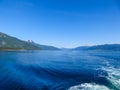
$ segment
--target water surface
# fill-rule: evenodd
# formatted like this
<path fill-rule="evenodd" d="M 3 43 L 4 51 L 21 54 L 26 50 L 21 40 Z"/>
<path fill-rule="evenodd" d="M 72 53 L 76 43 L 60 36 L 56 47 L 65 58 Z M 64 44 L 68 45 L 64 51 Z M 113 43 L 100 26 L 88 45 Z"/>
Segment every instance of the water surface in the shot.
<path fill-rule="evenodd" d="M 0 90 L 120 90 L 120 52 L 110 51 L 1 51 L 0 54 Z"/>

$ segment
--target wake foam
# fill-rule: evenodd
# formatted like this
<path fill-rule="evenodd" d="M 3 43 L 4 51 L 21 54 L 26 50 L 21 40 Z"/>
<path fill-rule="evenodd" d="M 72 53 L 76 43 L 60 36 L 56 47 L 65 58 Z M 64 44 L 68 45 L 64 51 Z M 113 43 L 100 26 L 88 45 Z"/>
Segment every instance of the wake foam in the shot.
<path fill-rule="evenodd" d="M 73 86 L 68 89 L 69 90 L 112 90 L 107 87 L 103 85 L 99 85 L 94 83 L 84 83 L 84 84 Z"/>
<path fill-rule="evenodd" d="M 110 86 L 101 85 L 93 83 L 85 83 L 78 85 L 70 87 L 68 90 L 120 90 L 120 68 L 117 68 L 112 66 L 108 63 L 109 64 L 108 67 L 103 67 L 98 70 L 100 70 L 105 71 L 107 74 L 107 76 L 104 76 L 109 82 L 112 86 L 111 88 L 111 86 L 109 87 Z"/>
<path fill-rule="evenodd" d="M 103 66 L 102 70 L 106 71 L 108 74 L 108 76 L 106 77 L 111 84 L 117 89 L 120 90 L 120 68 L 115 68 L 113 67 L 105 68 Z"/>

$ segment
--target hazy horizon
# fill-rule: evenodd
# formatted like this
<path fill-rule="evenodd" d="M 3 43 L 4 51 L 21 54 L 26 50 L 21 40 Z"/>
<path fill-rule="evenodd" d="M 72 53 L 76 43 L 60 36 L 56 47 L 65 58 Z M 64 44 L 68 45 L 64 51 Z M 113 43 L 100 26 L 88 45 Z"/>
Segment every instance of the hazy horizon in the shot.
<path fill-rule="evenodd" d="M 101 44 L 113 44 L 120 43 L 120 25 L 119 27 L 120 19 L 120 1 L 118 0 L 78 0 L 50 0 L 0 0 L 0 13 L 1 11 L 0 17 L 2 22 L 0 22 L 0 32 L 2 32 L 8 34 L 8 35 L 16 37 L 23 40 L 32 40 L 40 44 L 46 45 L 50 45 L 55 46 L 61 48 L 63 47 L 68 48 L 72 48 L 80 46 L 98 45 Z"/>

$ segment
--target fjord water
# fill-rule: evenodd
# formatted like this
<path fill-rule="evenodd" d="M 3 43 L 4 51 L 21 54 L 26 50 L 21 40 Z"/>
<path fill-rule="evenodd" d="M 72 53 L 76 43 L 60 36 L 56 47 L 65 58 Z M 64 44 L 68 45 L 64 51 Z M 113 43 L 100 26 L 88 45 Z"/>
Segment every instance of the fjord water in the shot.
<path fill-rule="evenodd" d="M 1 51 L 0 54 L 0 90 L 120 90 L 120 52 L 118 51 L 77 51 L 68 50 L 64 51 Z"/>

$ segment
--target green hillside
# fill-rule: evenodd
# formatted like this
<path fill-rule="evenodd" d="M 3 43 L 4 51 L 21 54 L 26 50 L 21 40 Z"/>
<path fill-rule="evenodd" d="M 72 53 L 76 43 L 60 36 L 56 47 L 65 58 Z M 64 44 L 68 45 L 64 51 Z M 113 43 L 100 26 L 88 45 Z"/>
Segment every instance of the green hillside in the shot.
<path fill-rule="evenodd" d="M 10 50 L 8 49 L 12 50 L 10 49 L 15 50 L 38 50 L 41 48 L 37 48 L 39 47 L 33 45 L 29 43 L 18 39 L 14 37 L 8 35 L 1 32 L 0 33 L 0 50 Z"/>

